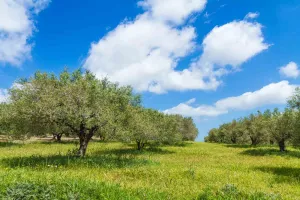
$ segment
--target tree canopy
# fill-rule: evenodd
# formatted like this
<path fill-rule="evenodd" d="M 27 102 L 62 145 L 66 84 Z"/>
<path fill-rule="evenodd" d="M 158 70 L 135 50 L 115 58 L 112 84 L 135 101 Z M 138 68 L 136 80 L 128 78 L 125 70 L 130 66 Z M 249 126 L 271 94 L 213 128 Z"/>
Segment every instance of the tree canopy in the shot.
<path fill-rule="evenodd" d="M 85 156 L 89 141 L 95 136 L 99 136 L 103 139 L 110 139 L 127 142 L 136 142 L 138 150 L 141 150 L 148 142 L 165 143 L 173 143 L 184 140 L 195 140 L 198 134 L 198 131 L 191 118 L 185 118 L 181 116 L 167 115 L 161 112 L 151 109 L 144 108 L 141 104 L 141 96 L 134 93 L 132 88 L 128 86 L 120 86 L 105 79 L 100 80 L 88 71 L 75 70 L 72 74 L 66 70 L 59 75 L 37 72 L 31 78 L 19 80 L 10 91 L 10 101 L 6 104 L 1 104 L 0 111 L 0 131 L 16 136 L 28 137 L 37 136 L 53 135 L 60 139 L 62 135 L 78 137 L 80 145 L 78 152 L 78 156 Z M 6 115 L 8 108 L 10 114 Z"/>
<path fill-rule="evenodd" d="M 262 113 L 258 111 L 256 114 L 252 114 L 247 117 L 242 118 L 238 120 L 234 120 L 230 123 L 224 124 L 217 128 L 210 130 L 209 134 L 205 139 L 206 142 L 225 143 L 230 144 L 250 144 L 254 146 L 261 144 L 273 144 L 276 142 L 281 152 L 282 151 L 286 151 L 286 147 L 287 143 L 293 144 L 295 146 L 300 146 L 300 89 L 297 88 L 294 95 L 288 100 L 288 105 L 286 109 L 281 113 L 276 107 L 272 113 L 269 109 Z"/>

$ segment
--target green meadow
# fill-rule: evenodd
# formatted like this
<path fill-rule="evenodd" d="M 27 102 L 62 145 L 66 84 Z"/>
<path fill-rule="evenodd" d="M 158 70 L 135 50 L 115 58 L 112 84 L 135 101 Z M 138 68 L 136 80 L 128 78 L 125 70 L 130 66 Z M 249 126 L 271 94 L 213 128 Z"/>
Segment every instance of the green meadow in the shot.
<path fill-rule="evenodd" d="M 0 194 L 2 199 L 300 199 L 300 150 L 289 148 L 287 153 L 280 153 L 276 147 L 259 147 L 253 148 L 249 146 L 228 145 L 201 143 L 185 143 L 175 146 L 167 146 L 147 148 L 142 152 L 135 150 L 131 145 L 119 143 L 106 143 L 94 141 L 90 144 L 85 159 L 72 156 L 77 143 L 66 141 L 60 144 L 49 142 L 29 142 L 24 144 L 16 143 L 0 143 Z"/>

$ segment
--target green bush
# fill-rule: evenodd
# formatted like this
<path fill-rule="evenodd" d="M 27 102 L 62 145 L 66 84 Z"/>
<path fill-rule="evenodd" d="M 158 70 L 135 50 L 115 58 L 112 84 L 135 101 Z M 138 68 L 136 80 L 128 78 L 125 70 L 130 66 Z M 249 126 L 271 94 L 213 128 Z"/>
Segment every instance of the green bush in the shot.
<path fill-rule="evenodd" d="M 2 194 L 3 198 L 3 199 L 12 200 L 49 200 L 53 199 L 55 195 L 53 186 L 49 186 L 36 184 L 30 183 L 18 183 L 8 188 L 7 187 L 6 194 Z"/>
<path fill-rule="evenodd" d="M 52 182 L 49 184 L 42 182 L 36 181 L 30 182 L 12 183 L 5 186 L 5 185 L 0 184 L 0 188 L 3 188 L 0 191 L 0 199 L 11 200 L 84 200 L 88 199 L 92 200 L 107 199 L 120 199 L 124 200 L 143 199 L 167 199 L 166 195 L 162 193 L 153 192 L 148 190 L 143 189 L 139 189 L 131 191 L 123 190 L 119 185 L 115 185 L 103 183 L 97 183 L 81 181 L 73 180 L 69 180 L 65 182 Z"/>

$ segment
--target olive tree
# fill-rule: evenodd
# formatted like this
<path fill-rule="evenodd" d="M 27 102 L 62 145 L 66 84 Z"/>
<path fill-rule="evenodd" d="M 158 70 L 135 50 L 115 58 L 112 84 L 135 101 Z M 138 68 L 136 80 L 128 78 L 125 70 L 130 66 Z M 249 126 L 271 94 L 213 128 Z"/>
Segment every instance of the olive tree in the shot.
<path fill-rule="evenodd" d="M 164 114 L 157 111 L 156 110 L 153 114 L 155 115 L 153 122 L 155 125 L 157 129 L 159 134 L 158 141 L 159 143 L 171 145 L 182 141 L 187 133 L 187 129 L 185 129 L 182 119 L 185 119 L 181 116 Z"/>
<path fill-rule="evenodd" d="M 24 126 L 20 126 L 27 130 L 23 133 L 34 135 L 46 134 L 53 125 L 61 130 L 69 130 L 68 134 L 78 136 L 80 145 L 78 151 L 78 156 L 85 156 L 88 145 L 93 136 L 103 127 L 109 124 L 111 125 L 115 123 L 114 119 L 117 117 L 130 102 L 134 96 L 130 87 L 119 87 L 105 79 L 99 81 L 94 75 L 87 71 L 83 74 L 80 70 L 70 73 L 66 70 L 58 76 L 38 72 L 28 80 L 20 82 L 21 87 L 12 89 L 11 92 L 11 103 L 15 109 L 15 114 L 21 116 Z M 53 133 L 55 129 L 50 132 Z"/>
<path fill-rule="evenodd" d="M 9 105 L 5 103 L 0 103 L 0 135 L 8 136 L 9 134 L 10 129 L 8 121 L 9 117 L 8 119 L 9 113 Z"/>
<path fill-rule="evenodd" d="M 158 111 L 151 109 L 147 109 L 140 106 L 136 107 L 130 105 L 127 110 L 125 120 L 123 121 L 124 123 L 121 129 L 117 134 L 118 139 L 124 142 L 135 142 L 138 150 L 142 150 L 146 145 L 153 144 L 174 144 L 178 142 L 182 141 L 183 136 L 182 129 L 182 121 L 178 119 L 178 115 L 168 115 Z"/>
<path fill-rule="evenodd" d="M 288 104 L 289 108 L 293 109 L 295 113 L 294 127 L 294 131 L 291 139 L 294 146 L 300 146 L 300 88 L 296 88 L 296 89 L 293 96 L 289 99 Z"/>
<path fill-rule="evenodd" d="M 206 141 L 204 142 L 217 143 L 219 142 L 219 134 L 218 136 L 219 132 L 219 129 L 215 128 L 214 128 L 210 130 L 208 134 L 208 136 L 206 136 L 204 140 Z"/>
<path fill-rule="evenodd" d="M 242 123 L 240 121 L 234 120 L 229 124 L 228 137 L 229 137 L 232 144 L 236 144 L 239 143 L 241 139 L 240 139 L 243 135 L 243 130 Z"/>
<path fill-rule="evenodd" d="M 286 110 L 282 113 L 281 113 L 276 109 L 273 114 L 271 122 L 270 131 L 272 136 L 276 141 L 278 144 L 280 151 L 286 151 L 286 142 L 293 137 L 294 129 L 295 111 L 294 113 L 291 109 L 284 109 Z"/>
<path fill-rule="evenodd" d="M 266 142 L 268 138 L 267 128 L 265 125 L 265 119 L 263 115 L 262 115 L 259 111 L 257 115 L 255 115 L 251 114 L 249 117 L 245 118 L 243 122 L 245 127 L 245 133 L 247 134 L 251 141 L 251 145 L 254 146 Z"/>
<path fill-rule="evenodd" d="M 129 106 L 125 123 L 127 125 L 126 126 L 123 131 L 119 132 L 118 138 L 123 141 L 126 142 L 135 142 L 138 150 L 142 150 L 148 142 L 153 141 L 157 141 L 159 136 L 159 133 L 157 128 L 154 122 L 155 117 L 154 113 L 155 112 L 150 109 L 146 109 L 142 107 L 137 107 Z"/>
<path fill-rule="evenodd" d="M 183 140 L 186 141 L 195 141 L 195 140 L 198 136 L 199 133 L 197 128 L 192 118 L 190 117 L 184 117 L 186 118 L 182 118 L 182 132 Z"/>

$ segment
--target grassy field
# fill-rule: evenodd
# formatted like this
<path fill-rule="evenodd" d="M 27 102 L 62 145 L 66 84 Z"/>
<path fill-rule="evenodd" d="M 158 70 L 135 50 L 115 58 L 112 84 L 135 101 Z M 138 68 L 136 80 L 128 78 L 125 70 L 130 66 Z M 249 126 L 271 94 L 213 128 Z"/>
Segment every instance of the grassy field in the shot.
<path fill-rule="evenodd" d="M 138 152 L 131 146 L 118 143 L 108 143 L 94 142 L 90 144 L 87 157 L 83 159 L 72 157 L 72 152 L 76 145 L 70 141 L 60 144 L 45 142 L 34 142 L 25 144 L 0 143 L 0 194 L 2 199 L 22 199 L 26 196 L 30 199 L 300 199 L 300 151 L 290 148 L 288 153 L 279 153 L 275 147 L 263 147 L 251 148 L 247 146 L 235 146 L 199 143 L 187 143 L 180 146 L 164 147 L 149 149 L 143 152 Z"/>

